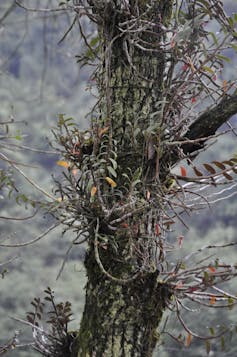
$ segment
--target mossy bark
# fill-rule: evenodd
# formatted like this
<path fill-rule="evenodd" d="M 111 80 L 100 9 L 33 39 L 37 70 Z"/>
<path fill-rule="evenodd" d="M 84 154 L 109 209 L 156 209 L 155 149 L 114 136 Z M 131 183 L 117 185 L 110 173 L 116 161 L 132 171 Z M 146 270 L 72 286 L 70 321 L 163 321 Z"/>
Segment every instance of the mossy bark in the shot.
<path fill-rule="evenodd" d="M 123 284 L 122 280 L 134 275 L 139 265 L 139 259 L 126 262 L 127 248 L 130 236 L 116 231 L 113 237 L 111 232 L 104 231 L 104 235 L 108 234 L 108 240 L 116 241 L 116 253 L 108 244 L 99 246 L 100 257 L 105 268 L 111 275 L 122 281 L 111 280 L 108 276 L 104 275 L 96 260 L 94 248 L 95 240 L 92 233 L 85 262 L 88 280 L 86 287 L 86 302 L 79 332 L 75 342 L 72 357 L 108 357 L 151 356 L 159 338 L 158 329 L 169 294 L 167 287 L 159 282 L 159 270 L 156 268 L 143 272 L 128 284 Z M 146 172 L 146 162 L 144 167 L 144 160 L 150 160 L 149 154 L 145 153 L 151 139 L 145 134 L 151 126 L 155 127 L 158 137 L 161 129 L 162 115 L 162 92 L 166 57 L 159 45 L 163 35 L 161 30 L 157 27 L 154 32 L 141 34 L 142 41 L 156 41 L 156 54 L 132 46 L 132 42 L 118 36 L 118 24 L 126 19 L 121 11 L 116 12 L 116 7 L 112 6 L 112 1 L 107 3 L 106 8 L 100 7 L 98 1 L 89 1 L 100 20 L 100 34 L 104 42 L 102 46 L 105 50 L 104 56 L 105 62 L 101 69 L 98 82 L 102 97 L 102 125 L 109 124 L 110 134 L 117 144 L 118 160 L 118 173 L 125 172 L 128 168 L 132 173 L 141 165 Z M 167 24 L 171 15 L 173 1 L 137 1 L 136 6 L 140 7 L 141 13 L 146 7 L 147 3 L 155 4 L 156 11 L 146 13 L 150 21 L 159 21 L 162 17 L 163 24 Z M 123 185 L 123 177 L 118 174 L 117 182 L 118 187 Z M 148 175 L 151 180 L 156 169 L 153 165 Z M 134 222 L 130 219 L 130 224 L 135 226 L 137 217 L 134 217 Z"/>
<path fill-rule="evenodd" d="M 102 356 L 106 357 L 151 356 L 156 344 L 159 339 L 159 335 L 157 331 L 169 292 L 166 287 L 158 282 L 158 272 L 147 274 L 128 285 L 124 285 L 113 282 L 101 274 L 98 266 L 94 259 L 93 253 L 89 250 L 86 260 L 86 264 L 88 276 L 88 282 L 86 288 L 86 303 L 74 355 L 76 357 Z"/>

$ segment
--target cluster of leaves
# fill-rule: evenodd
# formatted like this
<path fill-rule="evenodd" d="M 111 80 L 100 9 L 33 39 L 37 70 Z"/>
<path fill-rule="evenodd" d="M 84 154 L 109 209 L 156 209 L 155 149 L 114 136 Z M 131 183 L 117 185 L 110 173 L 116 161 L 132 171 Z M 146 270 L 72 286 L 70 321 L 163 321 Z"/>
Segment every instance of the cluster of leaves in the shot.
<path fill-rule="evenodd" d="M 227 350 L 227 347 L 235 337 L 237 333 L 237 326 L 233 325 L 229 326 L 222 325 L 218 325 L 216 329 L 212 327 L 208 328 L 209 332 L 209 336 L 203 336 L 204 347 L 208 356 L 210 354 L 214 351 L 219 351 L 226 354 Z M 181 333 L 176 337 L 172 336 L 175 342 L 185 348 L 190 348 L 193 355 L 193 352 L 197 346 L 197 339 L 190 332 L 186 331 L 185 333 Z M 176 353 L 185 353 L 181 350 Z M 166 330 L 165 333 L 169 334 Z"/>
<path fill-rule="evenodd" d="M 6 188 L 8 191 L 8 197 L 10 197 L 13 191 L 17 192 L 18 190 L 15 184 L 15 181 L 13 177 L 13 173 L 12 170 L 7 170 L 1 169 L 0 172 L 0 191 L 5 191 Z"/>
<path fill-rule="evenodd" d="M 188 181 L 199 181 L 207 183 L 209 181 L 212 185 L 216 185 L 221 182 L 221 183 L 225 183 L 223 181 L 225 178 L 227 181 L 233 181 L 234 177 L 230 174 L 237 174 L 237 157 L 233 157 L 229 159 L 222 161 L 213 161 L 209 163 L 203 163 L 201 168 L 196 166 L 191 163 L 191 167 L 196 177 L 188 177 L 187 170 L 184 166 L 180 166 L 181 176 L 177 175 L 176 177 Z"/>
<path fill-rule="evenodd" d="M 68 325 L 71 320 L 72 313 L 71 308 L 71 303 L 67 301 L 68 302 L 55 303 L 54 293 L 49 286 L 45 291 L 45 296 L 43 300 L 39 298 L 35 298 L 31 303 L 34 309 L 32 312 L 28 312 L 26 317 L 27 321 L 25 323 L 32 327 L 34 340 L 33 344 L 33 348 L 44 356 L 53 357 L 66 357 L 71 349 L 74 338 L 73 332 L 68 332 Z"/>
<path fill-rule="evenodd" d="M 221 162 L 219 161 L 214 161 L 211 163 L 204 163 L 203 165 L 203 169 L 207 171 L 210 178 L 215 182 L 215 176 L 220 177 L 222 174 L 227 180 L 232 181 L 234 178 L 229 174 L 232 172 L 236 174 L 237 172 L 237 158 L 233 157 L 228 160 L 225 160 Z M 193 168 L 195 174 L 199 177 L 203 177 L 204 173 L 201 171 L 195 166 Z M 216 169 L 217 167 L 218 171 L 217 173 Z"/>
<path fill-rule="evenodd" d="M 18 342 L 18 337 L 19 333 L 16 331 L 14 337 L 12 338 L 3 345 L 0 345 L 0 356 L 3 355 L 4 355 L 9 352 L 16 348 L 16 346 Z"/>
<path fill-rule="evenodd" d="M 146 216 L 150 206 L 154 204 L 157 210 L 159 205 L 155 199 L 150 200 L 149 191 L 142 190 L 142 170 L 139 166 L 134 172 L 129 166 L 122 169 L 118 162 L 117 141 L 110 138 L 109 127 L 100 127 L 95 122 L 93 128 L 81 133 L 70 118 L 65 119 L 61 114 L 58 126 L 53 132 L 57 143 L 56 147 L 63 158 L 56 163 L 66 169 L 63 173 L 64 181 L 56 180 L 56 193 L 61 195 L 56 203 L 52 206 L 51 213 L 66 226 L 65 230 L 71 229 L 77 233 L 72 244 L 79 244 L 89 237 L 93 238 L 95 230 L 100 246 L 110 247 L 119 254 L 116 240 L 121 241 L 121 237 L 130 237 L 131 247 L 127 249 L 126 265 L 137 256 L 142 261 L 140 270 L 154 270 L 155 263 L 146 259 L 153 240 L 147 241 L 148 230 L 152 229 L 154 238 L 159 240 L 162 232 L 155 220 L 156 210 L 154 210 L 152 218 L 152 228 L 148 227 Z M 101 266 L 98 249 L 95 257 Z M 82 240 L 78 239 L 83 235 Z M 97 249 L 97 243 L 94 248 Z"/>
<path fill-rule="evenodd" d="M 117 189 L 118 170 L 116 140 L 111 142 L 108 133 L 109 127 L 99 128 L 98 126 L 84 132 L 80 132 L 73 122 L 71 118 L 65 119 L 61 116 L 57 127 L 58 132 L 54 131 L 54 135 L 58 144 L 60 144 L 59 150 L 63 159 L 58 161 L 57 164 L 67 169 L 67 172 L 63 172 L 63 176 L 68 184 L 57 182 L 58 188 L 56 192 L 59 192 L 61 196 L 59 200 L 61 205 L 69 203 L 71 207 L 67 207 L 66 211 L 74 209 L 75 213 L 71 215 L 78 219 L 78 213 L 82 219 L 87 218 L 87 225 L 92 221 L 95 216 L 103 218 L 107 215 L 106 219 L 108 224 L 112 212 L 119 211 L 126 213 L 123 209 L 119 209 L 118 204 L 122 207 L 121 200 L 124 194 L 132 196 L 136 187 L 140 182 L 141 171 L 139 169 L 135 172 L 122 173 L 124 185 Z M 80 198 L 80 207 L 76 198 Z M 113 193 L 113 199 L 108 193 Z M 76 207 L 72 206 L 75 201 Z M 112 216 L 114 221 L 116 216 Z"/>
<path fill-rule="evenodd" d="M 178 9 L 170 44 L 170 52 L 172 60 L 167 62 L 167 78 L 165 79 L 168 102 L 165 106 L 164 112 L 165 116 L 164 120 L 169 129 L 169 136 L 171 140 L 179 139 L 188 124 L 193 121 L 200 110 L 213 104 L 216 104 L 218 99 L 226 95 L 229 90 L 234 88 L 234 82 L 228 81 L 224 78 L 224 72 L 225 64 L 231 62 L 231 59 L 224 54 L 228 48 L 235 51 L 236 33 L 229 23 L 233 22 L 236 27 L 236 16 L 229 18 L 224 14 L 222 9 L 216 3 L 211 9 L 209 4 L 196 1 L 194 6 L 190 5 L 186 11 L 182 8 Z M 213 32 L 209 29 L 209 25 L 214 23 L 214 27 L 218 27 L 219 31 Z"/>

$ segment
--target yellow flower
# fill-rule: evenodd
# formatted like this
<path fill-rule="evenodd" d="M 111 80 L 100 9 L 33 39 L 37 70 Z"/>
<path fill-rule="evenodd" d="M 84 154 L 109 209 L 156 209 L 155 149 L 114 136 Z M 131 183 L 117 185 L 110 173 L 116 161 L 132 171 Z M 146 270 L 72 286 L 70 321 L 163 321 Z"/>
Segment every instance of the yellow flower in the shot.
<path fill-rule="evenodd" d="M 111 187 L 115 188 L 117 185 L 117 183 L 109 177 L 106 177 L 105 179 Z"/>
<path fill-rule="evenodd" d="M 97 187 L 95 186 L 94 185 L 91 189 L 91 197 L 94 197 L 97 191 Z"/>

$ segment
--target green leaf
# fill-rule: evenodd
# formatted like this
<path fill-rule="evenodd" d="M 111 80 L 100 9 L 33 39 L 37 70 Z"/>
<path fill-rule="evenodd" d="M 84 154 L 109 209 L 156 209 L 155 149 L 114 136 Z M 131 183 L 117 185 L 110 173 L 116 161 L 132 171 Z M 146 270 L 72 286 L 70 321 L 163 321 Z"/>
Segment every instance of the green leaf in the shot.
<path fill-rule="evenodd" d="M 221 338 L 221 348 L 223 352 L 225 349 L 225 339 L 223 335 Z"/>
<path fill-rule="evenodd" d="M 211 349 L 211 345 L 209 340 L 206 340 L 205 342 L 206 348 L 206 352 L 208 356 L 209 354 Z"/>
<path fill-rule="evenodd" d="M 13 188 L 11 188 L 8 193 L 8 198 L 10 199 L 12 195 L 13 191 Z"/>
<path fill-rule="evenodd" d="M 22 137 L 19 135 L 18 135 L 14 137 L 16 140 L 22 140 Z"/>
<path fill-rule="evenodd" d="M 18 134 L 13 137 L 17 140 L 22 140 L 22 138 L 21 134 L 19 130 L 18 129 L 16 133 Z"/>
<path fill-rule="evenodd" d="M 23 194 L 21 194 L 17 196 L 16 199 L 16 203 L 20 205 L 22 200 L 23 203 L 27 203 L 28 202 L 28 198 Z"/>
<path fill-rule="evenodd" d="M 130 183 L 130 178 L 129 177 L 126 173 L 122 173 L 123 178 L 124 176 Z"/>
<path fill-rule="evenodd" d="M 229 17 L 228 20 L 229 24 L 232 29 L 234 28 L 234 21 L 232 17 Z"/>
<path fill-rule="evenodd" d="M 207 271 L 204 271 L 204 278 L 203 279 L 205 284 L 207 284 L 209 280 L 209 275 Z"/>
<path fill-rule="evenodd" d="M 112 176 L 116 178 L 117 176 L 117 174 L 113 167 L 109 166 L 107 168 L 109 172 Z"/>
<path fill-rule="evenodd" d="M 231 44 L 231 46 L 236 52 L 237 50 L 237 45 L 233 44 Z"/>
<path fill-rule="evenodd" d="M 215 268 L 218 268 L 219 266 L 219 261 L 218 257 L 215 261 Z"/>
<path fill-rule="evenodd" d="M 134 138 L 138 137 L 137 136 L 141 131 L 142 130 L 138 127 L 136 127 L 136 129 L 134 131 Z M 237 47 L 237 46 L 236 45 L 236 47 Z"/>
<path fill-rule="evenodd" d="M 114 170 L 118 169 L 117 168 L 117 163 L 114 159 L 110 158 L 109 160 L 110 160 L 113 166 Z"/>
<path fill-rule="evenodd" d="M 223 61 L 225 61 L 229 63 L 233 62 L 232 61 L 229 57 L 219 54 L 217 54 L 216 57 L 217 58 Z"/>
<path fill-rule="evenodd" d="M 95 36 L 97 37 L 92 38 L 90 42 L 90 46 L 93 47 L 97 44 L 99 40 L 99 36 Z"/>
<path fill-rule="evenodd" d="M 210 34 L 213 39 L 215 45 L 218 45 L 218 40 L 214 33 L 213 32 L 209 32 L 209 36 Z"/>
<path fill-rule="evenodd" d="M 88 49 L 85 55 L 86 58 L 90 60 L 95 60 L 95 54 L 92 50 Z"/>
<path fill-rule="evenodd" d="M 211 68 L 207 66 L 203 66 L 203 68 L 202 66 L 203 70 L 212 74 L 215 74 L 215 71 L 211 69 Z"/>
<path fill-rule="evenodd" d="M 100 165 L 105 164 L 108 162 L 104 159 L 100 159 L 99 161 L 99 165 L 96 163 L 92 166 L 96 167 Z"/>
<path fill-rule="evenodd" d="M 138 179 L 139 180 L 136 180 L 132 182 L 132 186 L 134 187 L 142 181 Z"/>
<path fill-rule="evenodd" d="M 228 306 L 229 310 L 232 310 L 234 306 L 234 299 L 230 297 L 228 297 Z"/>
<path fill-rule="evenodd" d="M 142 172 L 141 168 L 138 168 L 135 172 L 133 176 L 133 179 L 136 180 L 140 179 L 141 174 Z"/>
<path fill-rule="evenodd" d="M 58 114 L 59 122 L 58 123 L 60 126 L 64 124 L 64 115 L 66 114 Z"/>
<path fill-rule="evenodd" d="M 212 336 L 216 335 L 215 334 L 214 328 L 212 327 L 209 328 L 209 329 Z"/>

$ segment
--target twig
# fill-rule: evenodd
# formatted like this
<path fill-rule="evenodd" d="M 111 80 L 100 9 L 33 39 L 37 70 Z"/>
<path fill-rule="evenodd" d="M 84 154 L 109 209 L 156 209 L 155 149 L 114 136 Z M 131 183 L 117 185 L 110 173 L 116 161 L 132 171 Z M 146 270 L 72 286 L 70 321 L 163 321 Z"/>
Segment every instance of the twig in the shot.
<path fill-rule="evenodd" d="M 223 244 L 217 245 L 219 244 L 213 245 L 208 245 L 204 246 L 196 251 L 189 254 L 181 260 L 185 261 L 190 260 L 190 258 L 194 256 L 207 249 L 211 249 L 226 248 L 237 245 L 237 242 L 230 242 L 232 243 Z"/>
<path fill-rule="evenodd" d="M 27 220 L 32 218 L 38 213 L 39 209 L 37 209 L 32 215 L 24 217 L 18 218 L 20 217 L 14 217 L 0 216 L 0 219 L 15 221 L 22 221 Z"/>
<path fill-rule="evenodd" d="M 76 242 L 78 238 L 77 236 L 71 243 L 68 248 L 66 252 L 62 263 L 56 278 L 57 281 L 59 279 L 63 271 L 65 266 L 70 252 L 73 246 L 73 245 L 78 244 L 83 244 L 88 239 L 87 237 L 80 241 L 81 242 Z"/>
<path fill-rule="evenodd" d="M 67 36 L 71 31 L 73 28 L 73 27 L 75 24 L 78 18 L 78 14 L 76 14 L 71 24 L 68 29 L 62 37 L 58 42 L 57 45 L 58 43 L 58 45 L 62 43 Z"/>
<path fill-rule="evenodd" d="M 103 274 L 109 278 L 111 280 L 117 283 L 122 285 L 126 285 L 131 282 L 135 280 L 142 274 L 141 271 L 139 271 L 132 276 L 131 278 L 125 279 L 116 278 L 106 271 L 101 261 L 98 248 L 98 236 L 99 224 L 99 220 L 97 217 L 97 223 L 95 231 L 94 246 L 94 252 L 96 261 L 100 268 Z"/>
<path fill-rule="evenodd" d="M 16 257 L 13 257 L 9 259 L 8 260 L 3 262 L 4 263 L 0 263 L 0 267 L 4 266 L 9 264 L 15 260 L 18 259 L 18 256 L 14 256 Z"/>
<path fill-rule="evenodd" d="M 24 5 L 17 0 L 15 0 L 15 4 L 21 8 L 28 11 L 35 12 L 49 12 L 60 11 L 64 11 L 68 8 L 67 7 L 53 8 L 55 9 L 45 8 L 31 8 Z"/>
<path fill-rule="evenodd" d="M 41 234 L 35 238 L 31 240 L 24 243 L 14 244 L 8 244 L 0 243 L 0 247 L 22 247 L 27 246 L 33 244 L 37 242 L 46 236 L 49 232 L 53 230 L 57 227 L 58 227 L 60 223 L 57 223 L 51 226 Z"/>
<path fill-rule="evenodd" d="M 0 156 L 6 160 L 9 161 L 10 165 L 24 177 L 29 183 L 39 191 L 45 195 L 46 196 L 50 198 L 54 201 L 57 201 L 57 199 L 53 196 L 47 192 L 43 189 L 31 179 L 20 169 L 5 156 L 4 154 L 0 153 Z"/>

